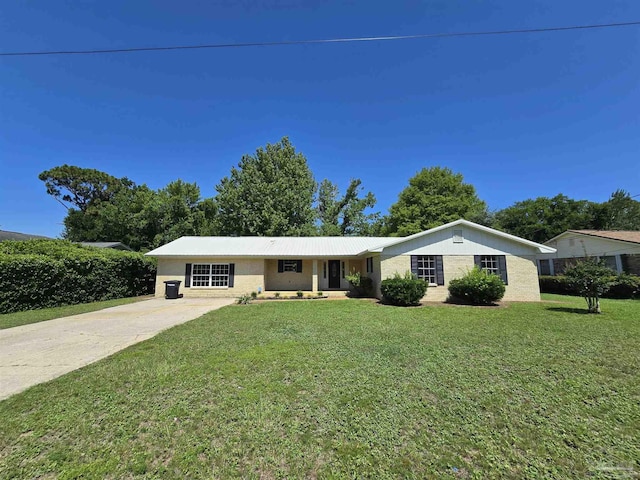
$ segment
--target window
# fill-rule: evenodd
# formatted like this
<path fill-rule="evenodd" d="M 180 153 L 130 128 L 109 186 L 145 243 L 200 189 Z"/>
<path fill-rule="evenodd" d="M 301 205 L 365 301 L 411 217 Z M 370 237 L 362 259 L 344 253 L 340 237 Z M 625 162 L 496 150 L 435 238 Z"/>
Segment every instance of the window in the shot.
<path fill-rule="evenodd" d="M 599 258 L 602 262 L 603 262 L 605 266 L 617 272 L 617 266 L 616 257 L 614 256 L 603 256 Z"/>
<path fill-rule="evenodd" d="M 540 275 L 551 275 L 550 263 L 550 259 L 542 259 L 540 260 L 539 261 L 539 271 Z"/>
<path fill-rule="evenodd" d="M 463 243 L 463 230 L 453 230 L 453 243 Z"/>
<path fill-rule="evenodd" d="M 296 260 L 284 260 L 283 263 L 283 271 L 286 272 L 297 272 L 298 270 L 298 264 Z"/>
<path fill-rule="evenodd" d="M 191 278 L 192 286 L 197 287 L 229 287 L 230 268 L 230 264 L 193 264 L 192 267 Z"/>
<path fill-rule="evenodd" d="M 289 272 L 298 273 L 302 273 L 302 260 L 278 260 L 278 273 Z"/>
<path fill-rule="evenodd" d="M 507 274 L 506 255 L 477 255 L 473 257 L 475 265 L 487 272 L 499 276 L 505 284 L 508 284 Z"/>
<path fill-rule="evenodd" d="M 500 272 L 497 256 L 481 256 L 480 268 L 485 271 L 492 274 L 499 275 L 499 270 Z"/>
<path fill-rule="evenodd" d="M 373 257 L 367 257 L 366 260 L 366 272 L 369 273 L 373 273 Z"/>
<path fill-rule="evenodd" d="M 436 263 L 435 256 L 417 256 L 417 274 L 418 278 L 425 280 L 427 283 L 435 285 L 436 283 Z"/>
<path fill-rule="evenodd" d="M 427 256 L 423 255 L 411 255 L 411 272 L 417 277 L 432 285 L 444 285 L 445 283 L 444 279 L 443 256 L 441 255 L 431 255 Z"/>

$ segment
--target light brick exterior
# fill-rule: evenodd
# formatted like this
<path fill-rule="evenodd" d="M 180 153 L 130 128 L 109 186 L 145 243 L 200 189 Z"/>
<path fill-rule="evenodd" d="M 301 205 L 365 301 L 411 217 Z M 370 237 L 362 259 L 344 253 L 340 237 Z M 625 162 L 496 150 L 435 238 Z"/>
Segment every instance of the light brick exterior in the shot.
<path fill-rule="evenodd" d="M 155 296 L 163 298 L 165 291 L 165 286 L 163 282 L 169 280 L 181 280 L 180 293 L 187 297 L 193 298 L 200 297 L 235 297 L 255 291 L 260 287 L 264 290 L 265 259 L 209 258 L 197 257 L 199 258 L 185 258 L 175 259 L 159 258 L 157 275 Z M 185 287 L 185 268 L 187 263 L 235 263 L 234 288 Z"/>
<path fill-rule="evenodd" d="M 527 256 L 520 256 L 506 255 L 508 284 L 505 291 L 504 301 L 540 301 L 540 295 L 535 255 Z M 441 286 L 429 286 L 423 301 L 445 301 L 448 296 L 448 283 L 452 279 L 461 277 L 474 267 L 474 255 L 449 255 L 443 257 L 443 266 L 445 285 Z M 382 280 L 393 276 L 396 272 L 402 275 L 411 269 L 411 255 L 400 255 L 391 257 L 382 256 L 380 272 Z M 379 283 L 376 289 L 377 296 L 381 296 Z"/>

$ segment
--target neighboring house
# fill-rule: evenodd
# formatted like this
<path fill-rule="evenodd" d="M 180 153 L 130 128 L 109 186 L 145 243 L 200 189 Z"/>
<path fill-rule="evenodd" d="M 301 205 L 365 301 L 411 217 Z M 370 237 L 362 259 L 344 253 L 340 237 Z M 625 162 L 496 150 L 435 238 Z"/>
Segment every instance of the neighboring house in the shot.
<path fill-rule="evenodd" d="M 11 240 L 16 240 L 21 241 L 35 239 L 49 239 L 50 237 L 41 236 L 9 231 L 0 230 L 0 241 Z"/>
<path fill-rule="evenodd" d="M 640 275 L 640 231 L 609 231 L 587 230 L 568 230 L 544 243 L 558 250 L 553 254 L 539 254 L 537 260 L 540 275 L 555 275 L 562 274 L 567 265 L 587 256 L 601 259 L 608 266 L 619 273 L 624 272 Z"/>
<path fill-rule="evenodd" d="M 118 250 L 133 251 L 130 247 L 125 244 L 121 242 L 77 242 L 84 246 L 100 248 L 109 248 Z"/>
<path fill-rule="evenodd" d="M 164 295 L 164 280 L 182 280 L 181 291 L 185 297 L 235 296 L 255 291 L 319 291 L 348 290 L 349 286 L 345 276 L 356 270 L 373 279 L 377 296 L 380 297 L 380 284 L 383 279 L 410 271 L 430 283 L 425 300 L 442 301 L 448 297 L 447 285 L 450 280 L 462 276 L 476 264 L 501 276 L 507 285 L 504 300 L 527 301 L 540 300 L 536 262 L 536 255 L 542 252 L 554 253 L 552 248 L 464 220 L 460 220 L 407 237 L 183 237 L 145 254 L 158 258 L 156 296 Z"/>

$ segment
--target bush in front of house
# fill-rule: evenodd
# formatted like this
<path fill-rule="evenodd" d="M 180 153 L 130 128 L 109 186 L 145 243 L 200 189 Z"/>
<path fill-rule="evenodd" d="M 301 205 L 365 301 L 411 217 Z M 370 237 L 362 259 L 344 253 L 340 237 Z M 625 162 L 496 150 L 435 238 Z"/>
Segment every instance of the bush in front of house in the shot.
<path fill-rule="evenodd" d="M 625 299 L 640 298 L 640 277 L 625 273 L 621 273 L 611 279 L 609 290 L 602 295 L 606 298 Z"/>
<path fill-rule="evenodd" d="M 539 284 L 541 293 L 548 293 L 564 295 L 576 295 L 575 291 L 565 277 L 561 275 L 556 276 L 539 276 Z"/>
<path fill-rule="evenodd" d="M 350 283 L 350 290 L 349 295 L 353 297 L 370 297 L 374 295 L 374 288 L 373 281 L 370 277 L 362 276 L 359 271 L 356 271 L 346 276 L 346 280 Z"/>
<path fill-rule="evenodd" d="M 419 279 L 410 272 L 406 272 L 404 276 L 397 273 L 392 277 L 386 279 L 381 282 L 381 291 L 383 298 L 383 302 L 389 304 L 399 306 L 409 306 L 418 305 L 426 293 L 428 285 L 424 280 Z"/>
<path fill-rule="evenodd" d="M 0 313 L 8 313 L 20 311 L 143 295 L 153 293 L 155 285 L 156 264 L 154 260 L 138 253 L 88 247 L 61 240 L 31 240 L 27 241 L 7 241 L 0 243 Z"/>
<path fill-rule="evenodd" d="M 622 272 L 621 274 L 609 276 L 610 289 L 602 294 L 602 298 L 628 299 L 640 298 L 640 277 Z M 563 275 L 556 276 L 539 276 L 540 293 L 548 293 L 574 296 L 578 295 L 570 281 Z"/>
<path fill-rule="evenodd" d="M 475 266 L 474 268 L 461 278 L 454 279 L 449 282 L 449 288 L 450 300 L 456 301 L 461 301 L 475 305 L 490 305 L 502 299 L 505 292 L 505 285 L 499 276 L 487 272 Z"/>

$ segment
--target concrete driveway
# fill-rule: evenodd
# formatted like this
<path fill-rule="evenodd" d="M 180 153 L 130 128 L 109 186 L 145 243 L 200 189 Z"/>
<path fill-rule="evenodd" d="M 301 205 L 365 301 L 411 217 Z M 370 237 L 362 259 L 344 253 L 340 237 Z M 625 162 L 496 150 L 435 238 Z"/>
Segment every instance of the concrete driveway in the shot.
<path fill-rule="evenodd" d="M 166 300 L 161 297 L 135 303 L 113 307 L 98 311 L 0 330 L 0 399 L 4 399 L 29 387 L 52 379 L 108 356 L 133 344 L 149 339 L 164 330 L 196 318 L 210 311 L 235 302 L 233 298 L 209 299 L 186 299 Z"/>

